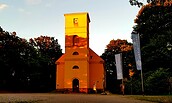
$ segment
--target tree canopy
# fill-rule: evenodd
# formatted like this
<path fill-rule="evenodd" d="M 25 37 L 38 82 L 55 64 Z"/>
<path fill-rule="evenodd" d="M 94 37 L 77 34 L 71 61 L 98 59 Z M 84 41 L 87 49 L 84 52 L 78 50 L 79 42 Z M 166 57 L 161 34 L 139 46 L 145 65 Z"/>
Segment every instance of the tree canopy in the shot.
<path fill-rule="evenodd" d="M 167 42 L 168 42 L 172 43 L 171 40 L 172 42 L 172 6 L 155 6 L 147 5 L 143 7 L 142 7 L 138 14 L 136 20 L 135 18 L 135 23 L 137 24 L 134 28 L 135 32 L 136 30 L 138 34 L 140 34 L 141 45 L 142 53 L 143 60 L 145 68 L 149 68 L 149 70 L 155 68 L 155 69 L 158 68 L 162 67 L 167 68 L 169 63 L 168 60 L 171 59 L 169 56 L 167 48 Z M 157 65 L 152 65 L 155 64 Z"/>
<path fill-rule="evenodd" d="M 121 81 L 119 80 L 117 80 L 117 76 L 115 62 L 115 54 L 122 53 L 123 68 L 123 72 L 124 78 L 129 78 L 129 70 L 134 70 L 134 68 L 135 64 L 134 66 L 133 49 L 132 44 L 127 42 L 127 40 L 122 40 L 119 39 L 115 40 L 111 40 L 107 46 L 104 53 L 103 53 L 101 57 L 103 58 L 105 62 L 106 76 L 106 85 L 108 90 L 114 93 L 120 93 L 120 87 Z"/>
<path fill-rule="evenodd" d="M 172 76 L 172 71 L 171 66 L 170 64 L 172 60 L 171 51 L 168 51 L 167 46 L 168 43 L 172 44 L 172 18 L 172 8 L 171 4 L 172 2 L 167 2 L 166 0 L 163 4 L 159 2 L 154 4 L 151 3 L 146 5 L 141 8 L 135 20 L 136 25 L 133 28 L 135 32 L 137 32 L 140 37 L 141 52 L 143 68 L 144 79 L 145 89 L 146 94 L 167 94 L 169 90 L 167 90 L 167 87 L 171 87 L 168 81 L 169 77 Z M 138 74 L 138 76 L 134 76 L 128 83 L 132 84 L 133 87 L 136 87 L 136 84 L 141 86 L 140 80 L 138 80 L 139 76 Z M 141 90 L 133 88 L 133 91 L 135 91 L 135 93 L 139 93 Z M 134 84 L 132 83 L 135 82 Z"/>
<path fill-rule="evenodd" d="M 158 5 L 156 4 L 161 5 L 171 5 L 172 3 L 171 2 L 172 0 L 147 0 L 147 4 L 148 3 L 152 5 Z M 135 6 L 142 7 L 143 5 L 143 1 L 145 0 L 129 0 L 130 4 L 133 6 L 134 5 Z"/>
<path fill-rule="evenodd" d="M 0 26 L 0 66 L 1 64 L 0 73 L 0 91 L 1 89 L 14 90 L 23 90 L 40 91 L 44 91 L 51 90 L 55 89 L 55 72 L 56 74 L 55 62 L 62 54 L 62 52 L 57 40 L 56 39 L 55 41 L 53 37 L 44 36 L 42 37 L 50 38 L 52 39 L 48 41 L 50 46 L 44 45 L 48 42 L 42 42 L 37 43 L 40 45 L 35 45 L 33 44 L 37 41 L 32 40 L 29 42 L 25 39 L 21 38 L 17 36 L 16 32 L 8 33 L 10 32 L 4 31 Z M 38 39 L 34 39 L 37 40 L 38 42 Z"/>

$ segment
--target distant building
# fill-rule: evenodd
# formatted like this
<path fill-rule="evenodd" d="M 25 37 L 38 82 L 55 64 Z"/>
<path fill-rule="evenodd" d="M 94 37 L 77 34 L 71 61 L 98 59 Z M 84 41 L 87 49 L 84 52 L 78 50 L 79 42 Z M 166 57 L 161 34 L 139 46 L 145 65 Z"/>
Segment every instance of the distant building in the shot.
<path fill-rule="evenodd" d="M 92 91 L 93 91 L 93 86 L 98 91 L 102 91 L 104 86 L 104 60 L 97 55 L 93 50 L 89 48 L 89 27 L 90 19 L 88 13 L 72 13 L 70 14 L 65 14 L 65 54 L 60 57 L 56 62 L 57 66 L 56 67 L 56 87 L 57 91 L 70 92 L 79 92 L 88 93 Z M 95 86 L 96 83 L 96 88 Z"/>

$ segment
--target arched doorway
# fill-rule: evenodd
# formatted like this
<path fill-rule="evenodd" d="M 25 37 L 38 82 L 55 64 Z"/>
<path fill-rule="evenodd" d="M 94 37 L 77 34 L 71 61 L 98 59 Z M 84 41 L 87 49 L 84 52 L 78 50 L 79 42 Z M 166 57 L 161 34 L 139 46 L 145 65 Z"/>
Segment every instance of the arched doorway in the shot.
<path fill-rule="evenodd" d="M 79 80 L 78 79 L 74 79 L 73 82 L 73 92 L 79 92 Z"/>

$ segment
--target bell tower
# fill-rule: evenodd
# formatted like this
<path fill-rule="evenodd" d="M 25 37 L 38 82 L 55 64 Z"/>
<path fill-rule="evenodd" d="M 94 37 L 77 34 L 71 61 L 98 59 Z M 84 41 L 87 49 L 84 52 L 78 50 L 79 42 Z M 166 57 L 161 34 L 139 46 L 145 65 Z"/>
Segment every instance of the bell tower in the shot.
<path fill-rule="evenodd" d="M 64 73 L 65 71 L 64 77 L 64 81 L 67 81 L 64 85 L 65 88 L 71 88 L 72 85 L 73 91 L 77 91 L 77 87 L 79 90 L 79 91 L 83 91 L 87 92 L 87 88 L 89 88 L 89 56 L 88 58 L 89 52 L 89 23 L 90 21 L 88 13 L 73 13 L 69 14 L 65 14 L 65 54 L 66 54 L 65 59 L 65 68 Z M 74 80 L 78 80 L 79 81 L 78 84 L 75 84 Z"/>
<path fill-rule="evenodd" d="M 90 21 L 88 13 L 70 13 L 72 14 L 67 14 L 63 15 L 65 16 L 65 51 L 68 52 L 66 51 L 70 48 L 83 48 L 88 49 L 89 47 L 89 23 Z"/>
<path fill-rule="evenodd" d="M 64 14 L 65 18 L 65 52 L 56 62 L 56 87 L 57 91 L 66 92 L 74 92 L 91 93 L 93 90 L 93 85 L 100 93 L 103 89 L 104 73 L 104 60 L 100 57 L 90 48 L 89 47 L 89 26 L 90 20 L 89 16 L 87 12 L 82 12 L 84 13 L 76 13 Z"/>

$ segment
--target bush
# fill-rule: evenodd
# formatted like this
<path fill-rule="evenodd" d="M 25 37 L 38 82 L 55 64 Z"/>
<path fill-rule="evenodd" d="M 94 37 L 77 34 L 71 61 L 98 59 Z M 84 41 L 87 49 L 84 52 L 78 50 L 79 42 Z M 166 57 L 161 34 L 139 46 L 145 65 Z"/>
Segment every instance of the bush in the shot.
<path fill-rule="evenodd" d="M 149 75 L 146 79 L 145 77 L 145 92 L 148 94 L 157 94 L 155 95 L 164 94 L 168 94 L 168 89 L 169 85 L 168 80 L 169 74 L 168 69 L 158 68 L 160 69 L 158 69 L 154 72 L 148 72 L 148 76 Z"/>
<path fill-rule="evenodd" d="M 161 95 L 168 94 L 169 92 L 169 84 L 168 79 L 170 75 L 169 69 L 166 69 L 160 68 L 154 71 L 150 71 L 146 73 L 143 73 L 144 77 L 143 75 L 144 83 L 144 90 L 145 94 L 150 95 Z M 126 86 L 125 93 L 128 94 L 142 94 L 141 89 L 142 89 L 141 85 L 141 81 L 140 74 L 138 74 L 136 75 L 126 82 Z"/>

